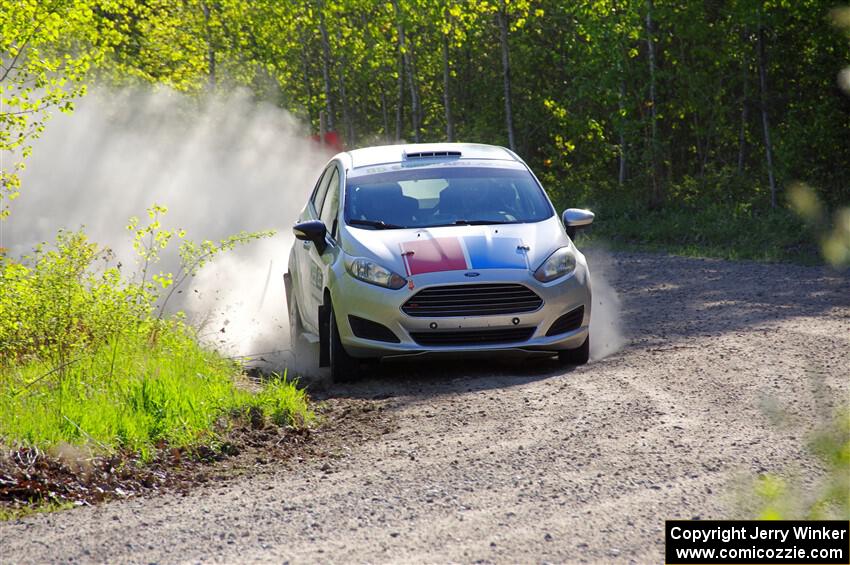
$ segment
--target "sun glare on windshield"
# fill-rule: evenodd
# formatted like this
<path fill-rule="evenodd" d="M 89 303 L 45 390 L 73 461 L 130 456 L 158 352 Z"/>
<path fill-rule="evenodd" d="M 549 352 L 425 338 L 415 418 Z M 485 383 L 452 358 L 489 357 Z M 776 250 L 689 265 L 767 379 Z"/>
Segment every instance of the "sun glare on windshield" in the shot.
<path fill-rule="evenodd" d="M 489 167 L 428 167 L 430 168 L 401 170 L 349 178 L 345 207 L 345 221 L 352 226 L 379 229 L 465 225 L 539 222 L 552 216 L 553 211 L 541 189 L 527 170 Z"/>

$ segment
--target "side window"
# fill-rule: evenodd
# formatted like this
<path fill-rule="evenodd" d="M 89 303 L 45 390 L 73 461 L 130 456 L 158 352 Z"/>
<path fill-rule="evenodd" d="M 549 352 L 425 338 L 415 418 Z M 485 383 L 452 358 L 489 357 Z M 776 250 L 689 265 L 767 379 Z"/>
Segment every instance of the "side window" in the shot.
<path fill-rule="evenodd" d="M 332 173 L 336 171 L 336 167 L 332 165 L 326 169 L 318 183 L 312 197 L 312 201 L 315 209 L 318 214 L 322 207 L 326 194 L 328 186 Z"/>
<path fill-rule="evenodd" d="M 321 210 L 320 218 L 327 228 L 332 237 L 336 239 L 337 225 L 337 219 L 339 208 L 340 184 L 338 170 L 334 167 L 333 173 L 330 177 L 330 180 Z"/>

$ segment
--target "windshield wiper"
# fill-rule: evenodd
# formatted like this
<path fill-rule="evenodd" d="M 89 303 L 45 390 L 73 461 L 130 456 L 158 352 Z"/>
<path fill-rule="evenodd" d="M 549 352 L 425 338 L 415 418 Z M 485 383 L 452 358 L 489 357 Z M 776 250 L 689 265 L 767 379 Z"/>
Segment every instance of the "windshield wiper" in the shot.
<path fill-rule="evenodd" d="M 469 220 L 461 219 L 455 221 L 451 223 L 442 224 L 438 224 L 430 227 L 438 227 L 455 226 L 453 225 L 462 226 L 490 225 L 498 225 L 502 224 L 517 223 L 515 222 L 511 222 L 495 220 Z"/>
<path fill-rule="evenodd" d="M 372 227 L 376 229 L 405 229 L 405 227 L 403 226 L 387 223 L 383 221 L 377 220 L 373 220 L 353 219 L 348 221 L 349 225 L 356 225 L 363 226 Z"/>
<path fill-rule="evenodd" d="M 455 221 L 455 225 L 495 225 L 513 223 L 513 222 L 502 221 L 498 220 L 462 220 L 464 219 Z"/>

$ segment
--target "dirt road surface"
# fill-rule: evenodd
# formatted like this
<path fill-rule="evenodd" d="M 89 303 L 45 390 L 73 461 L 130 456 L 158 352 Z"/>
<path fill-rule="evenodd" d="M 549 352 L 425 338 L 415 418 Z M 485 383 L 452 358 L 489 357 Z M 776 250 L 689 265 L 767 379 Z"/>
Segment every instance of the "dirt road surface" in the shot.
<path fill-rule="evenodd" d="M 794 474 L 807 485 L 815 484 L 823 471 L 805 448 L 807 433 L 831 410 L 850 398 L 850 278 L 823 268 L 700 260 L 647 254 L 592 255 L 591 265 L 604 263 L 610 283 L 620 293 L 626 345 L 618 352 L 583 367 L 565 370 L 552 362 L 492 362 L 390 365 L 363 382 L 333 388 L 331 402 L 342 427 L 330 441 L 327 456 L 258 467 L 255 475 L 202 487 L 186 495 L 169 494 L 0 523 L 0 560 L 4 563 L 49 562 L 448 562 L 662 562 L 664 518 L 728 518 L 741 515 L 739 485 L 764 472 Z"/>

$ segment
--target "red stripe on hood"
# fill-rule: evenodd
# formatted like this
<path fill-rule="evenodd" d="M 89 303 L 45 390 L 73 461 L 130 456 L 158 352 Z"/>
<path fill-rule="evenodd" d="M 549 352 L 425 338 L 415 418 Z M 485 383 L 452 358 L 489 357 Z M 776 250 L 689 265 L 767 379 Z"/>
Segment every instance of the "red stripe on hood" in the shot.
<path fill-rule="evenodd" d="M 469 268 L 459 239 L 454 237 L 436 238 L 421 239 L 400 244 L 409 275 L 416 275 L 425 273 L 458 270 L 465 270 Z"/>

